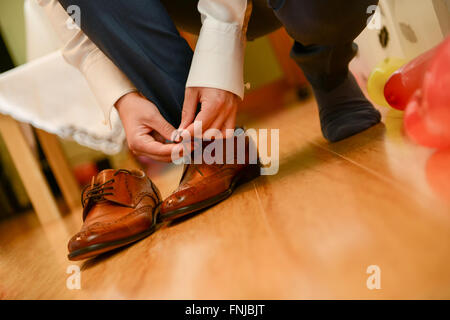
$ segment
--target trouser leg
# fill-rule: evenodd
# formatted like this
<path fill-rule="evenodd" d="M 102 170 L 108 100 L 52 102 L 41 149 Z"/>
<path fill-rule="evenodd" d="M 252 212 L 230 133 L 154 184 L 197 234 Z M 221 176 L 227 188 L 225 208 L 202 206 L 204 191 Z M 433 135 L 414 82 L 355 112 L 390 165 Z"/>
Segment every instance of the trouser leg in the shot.
<path fill-rule="evenodd" d="M 362 131 L 378 123 L 381 118 L 380 114 L 364 96 L 348 68 L 349 62 L 356 56 L 357 46 L 353 42 L 365 27 L 369 18 L 368 7 L 377 4 L 378 0 L 277 0 L 268 0 L 269 4 L 290 35 L 296 40 L 291 52 L 291 56 L 302 69 L 313 88 L 319 107 L 319 112 L 323 134 L 329 141 L 337 141 Z"/>
<path fill-rule="evenodd" d="M 156 105 L 166 120 L 176 127 L 180 124 L 186 82 L 190 67 L 193 53 L 186 41 L 180 36 L 172 20 L 160 0 L 58 0 L 66 8 L 71 5 L 78 5 L 81 10 L 81 27 L 83 31 L 124 73 L 142 94 Z"/>

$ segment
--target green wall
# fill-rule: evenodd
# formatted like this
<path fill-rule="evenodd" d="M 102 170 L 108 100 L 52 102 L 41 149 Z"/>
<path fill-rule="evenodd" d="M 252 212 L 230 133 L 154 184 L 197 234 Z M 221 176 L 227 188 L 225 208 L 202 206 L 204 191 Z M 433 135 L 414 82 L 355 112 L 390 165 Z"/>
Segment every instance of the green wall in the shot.
<path fill-rule="evenodd" d="M 23 0 L 0 0 L 0 31 L 15 64 L 18 65 L 22 64 L 26 61 L 25 38 L 25 33 L 23 7 Z M 13 183 L 12 187 L 18 198 L 20 205 L 25 206 L 29 201 L 24 189 L 23 185 L 13 164 L 8 152 L 6 152 L 6 147 L 0 136 L 0 160 L 3 164 L 5 173 Z"/>
<path fill-rule="evenodd" d="M 281 68 L 274 54 L 267 36 L 247 43 L 244 69 L 245 81 L 250 83 L 252 89 L 271 82 L 283 76 Z"/>
<path fill-rule="evenodd" d="M 25 32 L 23 6 L 23 0 L 0 0 L 0 30 L 15 64 L 18 65 L 25 63 L 26 59 Z"/>

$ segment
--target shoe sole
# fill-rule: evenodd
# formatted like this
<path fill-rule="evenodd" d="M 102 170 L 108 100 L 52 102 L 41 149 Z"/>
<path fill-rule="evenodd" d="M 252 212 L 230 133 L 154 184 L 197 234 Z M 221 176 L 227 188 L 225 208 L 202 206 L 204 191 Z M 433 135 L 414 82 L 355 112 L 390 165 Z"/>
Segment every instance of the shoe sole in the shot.
<path fill-rule="evenodd" d="M 125 238 L 112 241 L 95 244 L 73 251 L 68 254 L 68 259 L 72 261 L 84 260 L 90 258 L 94 257 L 103 253 L 119 248 L 138 241 L 143 239 L 154 233 L 158 228 L 160 224 L 156 222 L 156 218 L 151 228 L 140 233 Z M 154 212 L 157 216 L 159 212 L 159 206 L 158 208 L 158 212 Z"/>
<path fill-rule="evenodd" d="M 169 222 L 173 220 L 196 212 L 205 209 L 214 205 L 224 200 L 230 196 L 238 186 L 248 182 L 260 176 L 260 166 L 256 164 L 254 168 L 253 166 L 249 171 L 244 170 L 237 176 L 233 180 L 228 189 L 221 193 L 213 197 L 207 199 L 200 202 L 196 203 L 180 208 L 170 211 L 164 214 L 160 214 L 160 221 L 163 223 Z"/>

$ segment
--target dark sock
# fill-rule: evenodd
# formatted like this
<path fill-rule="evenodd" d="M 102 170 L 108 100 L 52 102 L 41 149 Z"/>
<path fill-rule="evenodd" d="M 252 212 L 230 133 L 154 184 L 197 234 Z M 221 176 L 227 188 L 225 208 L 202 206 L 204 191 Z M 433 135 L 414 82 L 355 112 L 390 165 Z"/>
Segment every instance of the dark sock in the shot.
<path fill-rule="evenodd" d="M 332 142 L 336 142 L 361 132 L 373 126 L 381 121 L 381 114 L 365 97 L 353 75 L 349 72 L 347 76 L 340 85 L 333 89 L 327 90 L 313 87 L 316 99 L 318 103 L 320 120 L 322 132 L 325 138 Z"/>
<path fill-rule="evenodd" d="M 348 64 L 356 54 L 358 48 L 356 44 L 350 43 L 344 44 L 337 46 L 320 46 L 316 45 L 304 46 L 296 41 L 291 52 L 291 56 L 298 64 L 301 67 L 312 86 L 319 106 L 319 112 L 322 131 L 325 138 L 332 142 L 341 140 L 365 130 L 380 122 L 382 116 L 365 97 L 354 77 L 348 70 Z"/>

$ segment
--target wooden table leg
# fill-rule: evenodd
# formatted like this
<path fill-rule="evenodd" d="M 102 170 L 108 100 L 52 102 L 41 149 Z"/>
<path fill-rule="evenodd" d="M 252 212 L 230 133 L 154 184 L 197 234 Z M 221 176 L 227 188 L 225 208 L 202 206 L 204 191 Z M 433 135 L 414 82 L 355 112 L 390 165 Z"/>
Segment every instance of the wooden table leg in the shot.
<path fill-rule="evenodd" d="M 39 141 L 53 173 L 61 190 L 64 199 L 70 210 L 72 211 L 76 209 L 80 206 L 80 189 L 68 162 L 57 136 L 36 128 L 36 130 Z"/>
<path fill-rule="evenodd" d="M 45 223 L 52 220 L 60 217 L 60 213 L 55 200 L 53 196 L 39 164 L 25 138 L 21 130 L 18 122 L 8 116 L 0 115 L 0 132 L 10 153 L 12 159 L 35 210 L 41 223 Z"/>

